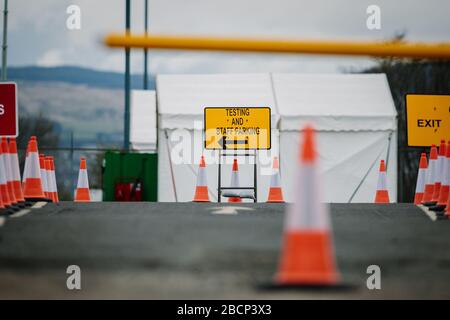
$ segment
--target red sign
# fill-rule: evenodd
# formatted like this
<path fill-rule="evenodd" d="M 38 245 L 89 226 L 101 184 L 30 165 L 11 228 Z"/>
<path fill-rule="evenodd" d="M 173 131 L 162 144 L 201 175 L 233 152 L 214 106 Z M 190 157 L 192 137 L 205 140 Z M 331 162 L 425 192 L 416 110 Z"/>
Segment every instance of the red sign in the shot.
<path fill-rule="evenodd" d="M 18 133 L 18 121 L 17 98 L 17 84 L 10 82 L 0 83 L 0 136 L 17 137 Z"/>

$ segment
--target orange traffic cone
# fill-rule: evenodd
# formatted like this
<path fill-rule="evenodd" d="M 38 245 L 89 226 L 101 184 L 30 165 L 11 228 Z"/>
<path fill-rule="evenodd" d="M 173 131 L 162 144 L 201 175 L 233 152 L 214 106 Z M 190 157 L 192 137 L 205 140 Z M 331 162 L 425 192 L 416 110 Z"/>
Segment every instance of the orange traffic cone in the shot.
<path fill-rule="evenodd" d="M 428 164 L 427 165 L 427 160 L 426 153 L 422 153 L 420 159 L 418 174 L 417 178 L 415 196 L 414 200 L 414 204 L 420 204 L 422 201 L 424 194 L 425 184 L 426 172 Z"/>
<path fill-rule="evenodd" d="M 31 136 L 27 146 L 26 152 L 26 156 L 25 160 L 24 169 L 22 177 L 22 188 L 24 188 L 25 182 L 28 175 L 29 159 L 28 161 L 29 156 L 30 144 L 32 140 L 37 141 L 36 136 Z"/>
<path fill-rule="evenodd" d="M 44 159 L 45 178 L 47 182 L 46 183 L 47 187 L 47 191 L 45 192 L 46 196 L 50 201 L 54 202 L 53 191 L 52 192 L 53 186 L 53 184 L 51 174 L 51 163 L 49 155 L 48 157 L 47 155 Z"/>
<path fill-rule="evenodd" d="M 304 129 L 303 138 L 300 154 L 300 164 L 297 178 L 296 195 L 296 200 L 293 206 L 289 207 L 286 215 L 284 228 L 283 245 L 279 267 L 275 279 L 277 285 L 333 285 L 338 283 L 340 277 L 335 264 L 332 242 L 331 227 L 328 206 L 322 203 L 319 196 L 320 188 L 317 165 L 317 156 L 315 148 L 315 136 L 313 128 L 308 126 Z"/>
<path fill-rule="evenodd" d="M 435 145 L 432 145 L 430 152 L 429 160 L 426 178 L 424 195 L 423 198 L 422 202 L 423 204 L 428 203 L 431 201 L 434 193 L 435 184 L 436 180 L 437 168 L 437 162 L 438 156 L 437 149 Z"/>
<path fill-rule="evenodd" d="M 204 156 L 202 154 L 201 158 L 198 171 L 197 178 L 197 183 L 193 202 L 210 202 L 208 192 L 207 182 L 206 167 Z"/>
<path fill-rule="evenodd" d="M 2 202 L 5 207 L 8 207 L 12 205 L 12 203 L 10 199 L 9 194 L 7 182 L 7 178 L 5 165 L 3 159 L 2 149 L 0 147 L 0 197 L 2 198 Z"/>
<path fill-rule="evenodd" d="M 278 157 L 274 157 L 273 162 L 273 173 L 272 173 L 270 186 L 268 198 L 267 202 L 270 203 L 280 203 L 284 202 L 282 191 L 282 189 L 280 179 L 279 166 L 279 162 Z"/>
<path fill-rule="evenodd" d="M 39 154 L 39 158 L 40 170 L 42 185 L 44 194 L 46 198 L 50 200 L 51 199 L 49 195 L 48 175 L 46 164 L 46 158 L 44 154 Z"/>
<path fill-rule="evenodd" d="M 80 160 L 80 165 L 78 178 L 77 187 L 75 194 L 75 202 L 90 202 L 90 195 L 88 177 L 86 161 L 85 157 L 81 157 Z"/>
<path fill-rule="evenodd" d="M 50 187 L 51 191 L 51 198 L 53 202 L 57 203 L 59 202 L 59 198 L 57 188 L 56 177 L 55 170 L 54 159 L 51 155 L 49 158 L 50 165 L 50 169 L 49 174 L 51 183 Z"/>
<path fill-rule="evenodd" d="M 25 200 L 23 194 L 20 174 L 19 161 L 18 157 L 16 139 L 14 138 L 10 138 L 9 145 L 9 150 L 11 163 L 12 175 L 12 183 L 14 192 L 16 199 L 20 202 L 24 202 Z"/>
<path fill-rule="evenodd" d="M 377 188 L 375 199 L 375 203 L 381 204 L 382 203 L 388 203 L 390 202 L 389 198 L 389 194 L 387 188 L 386 168 L 385 161 L 381 159 L 380 164 L 379 174 Z"/>
<path fill-rule="evenodd" d="M 237 159 L 234 159 L 232 169 L 231 179 L 230 188 L 239 188 L 240 186 L 238 168 L 238 164 Z M 228 200 L 228 202 L 233 203 L 237 203 L 242 202 L 242 199 L 239 197 L 229 197 Z"/>
<path fill-rule="evenodd" d="M 448 197 L 449 197 L 450 189 L 450 139 L 447 144 L 446 151 L 446 158 L 444 159 L 442 184 L 440 190 L 440 194 L 438 200 L 438 205 L 446 205 Z"/>
<path fill-rule="evenodd" d="M 25 199 L 28 201 L 39 201 L 46 200 L 46 198 L 43 190 L 41 177 L 38 151 L 37 140 L 33 139 L 34 140 L 30 140 L 29 153 L 27 161 L 29 162 L 26 174 L 27 175 L 25 180 L 24 191 L 23 189 Z"/>
<path fill-rule="evenodd" d="M 446 161 L 446 147 L 445 140 L 441 140 L 441 141 L 438 154 L 437 171 L 435 185 L 432 198 L 432 202 L 438 202 L 439 199 L 443 176 L 444 164 Z"/>
<path fill-rule="evenodd" d="M 12 182 L 13 180 L 12 175 L 11 164 L 8 145 L 7 138 L 3 137 L 1 140 L 2 160 L 4 164 L 5 170 L 5 174 L 7 182 L 7 189 L 9 198 L 12 204 L 13 205 L 17 204 L 17 200 L 14 193 L 14 190 Z"/>

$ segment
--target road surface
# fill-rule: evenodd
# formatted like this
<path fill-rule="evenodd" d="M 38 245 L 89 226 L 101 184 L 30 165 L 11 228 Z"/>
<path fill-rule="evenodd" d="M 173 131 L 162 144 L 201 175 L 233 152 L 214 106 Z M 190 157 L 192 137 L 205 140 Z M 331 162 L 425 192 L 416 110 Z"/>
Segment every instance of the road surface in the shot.
<path fill-rule="evenodd" d="M 408 204 L 375 205 L 371 204 L 332 204 L 331 211 L 337 261 L 345 288 L 323 289 L 300 288 L 287 290 L 269 288 L 277 267 L 284 214 L 286 204 L 239 204 L 235 205 L 212 203 L 205 204 L 187 203 L 82 203 L 63 202 L 59 204 L 49 204 L 2 220 L 0 228 L 0 298 L 51 298 L 74 299 L 84 298 L 167 299 L 287 299 L 359 298 L 380 299 L 450 298 L 450 221 L 433 221 L 418 207 Z M 78 265 L 81 269 L 81 290 L 68 290 L 66 285 L 68 265 Z M 367 290 L 366 281 L 369 276 L 366 272 L 369 265 L 378 265 L 381 269 L 381 290 Z"/>

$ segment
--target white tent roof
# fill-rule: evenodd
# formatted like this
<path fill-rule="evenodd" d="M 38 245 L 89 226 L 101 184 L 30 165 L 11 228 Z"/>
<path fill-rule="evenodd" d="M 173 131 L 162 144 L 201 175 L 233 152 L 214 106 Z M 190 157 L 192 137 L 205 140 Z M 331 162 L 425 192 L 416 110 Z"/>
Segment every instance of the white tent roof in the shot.
<path fill-rule="evenodd" d="M 299 130 L 306 122 L 313 121 L 317 130 L 324 131 L 338 131 L 359 130 L 363 131 L 394 130 L 396 126 L 396 111 L 385 74 L 273 74 L 273 82 L 279 111 L 282 118 L 280 126 L 280 130 Z"/>
<path fill-rule="evenodd" d="M 240 106 L 253 107 L 268 106 L 272 108 L 272 128 L 276 127 L 278 119 L 281 115 L 280 130 L 299 130 L 306 122 L 313 121 L 318 131 L 360 131 L 396 130 L 396 112 L 385 74 L 222 74 L 212 74 L 210 75 L 158 75 L 157 79 L 158 103 L 161 129 L 172 129 L 179 128 L 194 129 L 194 120 L 203 121 L 203 107 L 232 106 Z"/>
<path fill-rule="evenodd" d="M 157 86 L 158 111 L 160 116 L 160 129 L 173 129 L 177 128 L 194 129 L 194 120 L 203 121 L 203 111 L 204 107 L 242 106 L 251 107 L 255 107 L 268 106 L 273 108 L 275 104 L 272 87 L 271 78 L 269 74 L 213 74 L 209 75 L 158 75 L 156 84 Z M 276 110 L 272 109 L 272 114 L 277 115 Z"/>

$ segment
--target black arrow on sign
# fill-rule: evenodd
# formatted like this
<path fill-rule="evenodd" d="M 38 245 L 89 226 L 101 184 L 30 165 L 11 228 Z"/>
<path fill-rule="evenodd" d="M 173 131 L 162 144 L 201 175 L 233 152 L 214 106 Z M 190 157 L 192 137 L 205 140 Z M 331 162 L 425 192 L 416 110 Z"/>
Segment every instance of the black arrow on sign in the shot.
<path fill-rule="evenodd" d="M 222 137 L 218 142 L 222 149 L 228 149 L 228 147 L 226 146 L 231 145 L 244 144 L 244 145 L 248 144 L 248 136 L 247 138 L 243 140 L 231 139 L 227 139 L 227 137 L 223 136 Z"/>

